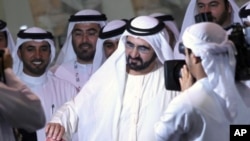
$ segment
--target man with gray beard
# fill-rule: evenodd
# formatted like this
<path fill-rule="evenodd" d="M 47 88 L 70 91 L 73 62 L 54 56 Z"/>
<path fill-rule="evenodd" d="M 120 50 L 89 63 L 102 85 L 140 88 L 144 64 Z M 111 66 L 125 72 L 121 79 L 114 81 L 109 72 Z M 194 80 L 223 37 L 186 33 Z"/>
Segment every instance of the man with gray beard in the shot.
<path fill-rule="evenodd" d="M 155 123 L 160 117 L 170 101 L 179 93 L 167 90 L 165 89 L 164 70 L 163 64 L 165 60 L 169 60 L 173 59 L 172 51 L 167 39 L 168 35 L 163 23 L 152 17 L 148 16 L 138 16 L 130 20 L 127 24 L 126 29 L 120 37 L 117 49 L 91 77 L 74 99 L 66 103 L 59 109 L 56 112 L 49 123 L 46 127 L 46 131 L 47 139 L 52 141 L 63 139 L 69 141 L 73 133 L 78 132 L 78 137 L 79 141 L 153 141 L 155 137 L 153 129 Z"/>
<path fill-rule="evenodd" d="M 87 82 L 90 77 L 99 67 L 101 63 L 98 63 L 99 59 L 94 59 L 96 48 L 96 44 L 101 28 L 105 25 L 107 20 L 106 16 L 98 11 L 90 9 L 86 9 L 78 12 L 70 17 L 69 22 L 66 40 L 62 48 L 56 61 L 55 66 L 51 70 L 54 75 L 62 79 L 70 82 L 80 90 L 83 85 Z"/>

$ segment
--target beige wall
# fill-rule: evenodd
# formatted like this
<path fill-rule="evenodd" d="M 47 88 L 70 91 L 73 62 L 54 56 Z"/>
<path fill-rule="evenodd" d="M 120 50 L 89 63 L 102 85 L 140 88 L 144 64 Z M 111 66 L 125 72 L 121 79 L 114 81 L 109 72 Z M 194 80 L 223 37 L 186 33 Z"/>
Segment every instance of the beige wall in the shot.
<path fill-rule="evenodd" d="M 126 18 L 126 19 L 131 18 L 135 15 L 134 10 L 134 8 L 133 8 L 130 0 L 103 0 L 102 3 L 102 8 L 103 14 L 104 12 L 107 16 L 109 20 L 117 19 Z"/>
<path fill-rule="evenodd" d="M 5 19 L 5 15 L 3 7 L 3 2 L 4 1 L 0 0 L 0 19 Z"/>
<path fill-rule="evenodd" d="M 34 26 L 33 21 L 31 13 L 30 6 L 28 0 L 17 0 L 19 1 L 13 0 L 1 0 L 1 2 L 0 2 L 3 8 L 2 10 L 5 12 L 3 12 L 4 14 L 3 19 L 7 22 L 9 30 L 10 30 L 14 38 L 14 40 L 16 39 L 16 35 L 19 30 L 19 27 L 22 25 Z"/>
<path fill-rule="evenodd" d="M 65 1 L 70 1 L 68 0 L 0 0 L 0 18 L 6 21 L 10 30 L 15 38 L 20 26 L 24 24 L 31 26 L 39 26 L 53 32 L 57 36 L 65 33 L 68 18 L 72 14 L 72 8 L 73 7 L 66 7 Z M 98 3 L 97 8 L 107 15 L 109 20 L 124 18 L 130 18 L 136 15 L 150 14 L 152 12 L 164 12 L 169 13 L 174 15 L 177 20 L 177 24 L 181 25 L 181 23 L 185 9 L 188 3 L 188 0 L 84 0 L 82 1 L 92 2 L 94 1 Z M 75 6 L 78 7 L 78 9 L 74 9 L 76 12 L 80 7 L 85 8 L 92 8 L 94 5 L 89 5 L 83 2 L 81 6 Z M 239 5 L 239 6 L 249 0 L 235 0 Z M 72 1 L 76 1 L 81 2 L 78 0 L 71 0 L 70 4 L 72 4 Z M 70 11 L 64 11 L 68 9 Z"/>

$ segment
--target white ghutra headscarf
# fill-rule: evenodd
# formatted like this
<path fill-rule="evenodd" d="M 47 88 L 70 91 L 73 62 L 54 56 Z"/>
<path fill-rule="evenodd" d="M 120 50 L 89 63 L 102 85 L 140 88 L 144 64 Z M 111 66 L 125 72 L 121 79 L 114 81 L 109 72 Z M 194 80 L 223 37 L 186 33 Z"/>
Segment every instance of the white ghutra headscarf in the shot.
<path fill-rule="evenodd" d="M 71 33 L 76 23 L 96 23 L 100 24 L 101 29 L 106 23 L 106 19 L 107 21 L 106 15 L 102 14 L 98 11 L 90 9 L 86 9 L 78 12 L 74 15 L 71 16 L 69 20 L 69 24 L 68 27 L 66 40 L 58 56 L 56 61 L 56 65 L 60 65 L 61 64 L 72 60 L 76 60 L 76 55 L 73 49 L 72 41 L 72 37 Z M 92 63 L 95 64 L 95 63 L 96 62 Z"/>
<path fill-rule="evenodd" d="M 125 20 L 117 20 L 119 19 L 110 21 L 101 29 L 98 40 L 97 41 L 96 50 L 94 58 L 94 62 L 96 63 L 93 67 L 93 69 L 94 71 L 98 69 L 100 65 L 102 65 L 103 62 L 106 61 L 107 58 L 106 58 L 103 46 L 103 44 L 106 40 L 110 40 L 115 41 L 120 39 L 120 37 L 125 30 L 126 29 L 126 25 L 127 21 Z"/>
<path fill-rule="evenodd" d="M 215 23 L 207 22 L 204 22 L 196 24 L 187 27 L 183 34 L 182 38 L 184 46 L 191 49 L 195 56 L 200 57 L 202 61 L 202 65 L 207 75 L 211 87 L 216 93 L 218 95 L 224 100 L 226 107 L 229 112 L 232 119 L 236 114 L 235 107 L 236 109 L 235 102 L 236 99 L 239 94 L 235 84 L 235 74 L 236 60 L 235 56 L 236 54 L 236 50 L 233 43 L 228 39 L 227 33 L 222 27 Z"/>
<path fill-rule="evenodd" d="M 13 59 L 13 72 L 14 70 L 15 74 L 20 75 L 23 71 L 23 63 L 20 59 L 18 55 L 17 55 L 19 47 L 21 47 L 22 44 L 29 41 L 34 41 L 39 42 L 46 41 L 49 43 L 51 51 L 50 60 L 50 66 L 53 62 L 55 57 L 55 45 L 53 40 L 53 36 L 50 32 L 46 31 L 45 30 L 38 27 L 32 27 L 25 30 L 20 30 L 18 34 L 17 35 L 17 40 L 16 45 L 12 53 Z M 48 67 L 47 70 L 49 67 L 48 65 Z"/>
<path fill-rule="evenodd" d="M 178 41 L 180 32 L 179 31 L 179 30 L 175 21 L 173 17 L 171 16 L 173 15 L 170 15 L 162 13 L 153 13 L 148 16 L 150 16 L 154 17 L 164 22 L 164 23 L 168 28 L 169 26 L 169 28 L 174 34 L 175 40 Z"/>
<path fill-rule="evenodd" d="M 172 60 L 173 58 L 172 50 L 169 44 L 169 38 L 167 30 L 163 27 L 166 26 L 161 22 L 160 22 L 156 19 L 150 16 L 139 16 L 131 21 L 127 28 L 121 37 L 119 43 L 119 48 L 121 48 L 125 50 L 125 44 L 127 35 L 128 36 L 132 36 L 136 38 L 140 38 L 146 41 L 151 45 L 155 52 L 157 56 L 159 61 L 163 64 L 164 64 L 164 61 L 168 60 Z M 150 22 L 145 22 L 145 21 L 149 21 Z"/>

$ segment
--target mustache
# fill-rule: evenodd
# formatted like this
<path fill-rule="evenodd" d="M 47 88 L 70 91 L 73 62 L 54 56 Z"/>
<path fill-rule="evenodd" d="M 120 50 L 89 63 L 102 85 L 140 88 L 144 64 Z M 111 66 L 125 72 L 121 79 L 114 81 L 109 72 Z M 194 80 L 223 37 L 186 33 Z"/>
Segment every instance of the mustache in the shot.
<path fill-rule="evenodd" d="M 83 42 L 85 43 L 81 43 L 79 46 L 80 48 L 87 47 L 93 47 L 92 44 L 91 44 L 87 42 Z"/>
<path fill-rule="evenodd" d="M 45 61 L 42 59 L 34 59 L 30 62 L 40 62 L 38 61 L 43 62 Z"/>
<path fill-rule="evenodd" d="M 143 60 L 139 57 L 136 57 L 134 58 L 129 55 L 128 54 L 128 59 L 139 60 L 137 61 Z"/>
<path fill-rule="evenodd" d="M 143 62 L 142 58 L 138 57 L 136 57 L 134 58 L 129 55 L 128 56 L 127 61 L 132 60 L 136 60 L 142 63 Z"/>

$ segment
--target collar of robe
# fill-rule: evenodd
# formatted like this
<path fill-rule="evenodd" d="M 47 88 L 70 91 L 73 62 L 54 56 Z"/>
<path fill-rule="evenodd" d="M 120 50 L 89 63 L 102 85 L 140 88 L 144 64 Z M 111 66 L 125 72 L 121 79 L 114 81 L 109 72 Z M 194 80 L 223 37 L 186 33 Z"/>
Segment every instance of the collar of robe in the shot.
<path fill-rule="evenodd" d="M 25 39 L 53 39 L 53 36 L 51 32 L 41 33 L 28 33 L 24 31 L 26 30 L 20 30 L 18 34 L 16 35 L 20 38 Z"/>
<path fill-rule="evenodd" d="M 69 19 L 69 22 L 73 22 L 86 21 L 106 21 L 107 19 L 106 15 L 104 14 L 100 14 L 102 15 L 71 15 Z"/>
<path fill-rule="evenodd" d="M 130 33 L 135 35 L 142 36 L 152 35 L 156 33 L 157 33 L 162 30 L 165 26 L 163 22 L 160 22 L 154 27 L 146 29 L 144 29 L 137 27 L 132 26 L 131 22 L 134 20 L 132 18 L 128 23 L 127 28 L 126 28 L 129 33 L 130 31 Z"/>
<path fill-rule="evenodd" d="M 28 75 L 23 72 L 20 74 L 21 81 L 22 80 L 28 84 L 29 86 L 33 87 L 37 87 L 37 86 L 41 87 L 43 84 L 47 83 L 48 78 L 48 74 L 46 72 L 40 76 L 39 77 L 35 77 Z"/>

